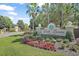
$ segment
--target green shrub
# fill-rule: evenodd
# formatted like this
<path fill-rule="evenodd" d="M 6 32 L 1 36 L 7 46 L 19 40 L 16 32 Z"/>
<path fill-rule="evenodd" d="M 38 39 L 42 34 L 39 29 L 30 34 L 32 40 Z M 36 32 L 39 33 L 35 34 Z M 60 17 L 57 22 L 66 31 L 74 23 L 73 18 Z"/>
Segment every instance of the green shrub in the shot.
<path fill-rule="evenodd" d="M 57 42 L 57 40 L 53 38 L 52 37 L 51 42 L 53 42 L 53 43 Z"/>
<path fill-rule="evenodd" d="M 34 39 L 35 39 L 35 36 L 30 35 L 29 38 Z"/>
<path fill-rule="evenodd" d="M 64 39 L 56 39 L 58 43 L 59 42 L 60 42 Z"/>
<path fill-rule="evenodd" d="M 72 41 L 73 40 L 73 36 L 71 32 L 68 31 L 66 34 L 66 38 L 70 40 L 68 41 Z"/>
<path fill-rule="evenodd" d="M 66 48 L 69 48 L 69 44 L 66 44 Z"/>
<path fill-rule="evenodd" d="M 36 36 L 36 39 L 39 40 L 43 40 L 43 38 L 39 36 Z M 44 38 L 44 40 L 45 40 L 45 39 Z"/>
<path fill-rule="evenodd" d="M 33 36 L 36 36 L 37 34 L 37 32 L 35 30 L 33 33 Z"/>
<path fill-rule="evenodd" d="M 49 37 L 51 38 L 44 38 L 44 40 L 54 43 L 56 42 L 56 39 Z"/>
<path fill-rule="evenodd" d="M 35 39 L 35 36 L 31 35 L 26 35 L 23 37 L 31 39 Z"/>
<path fill-rule="evenodd" d="M 50 41 L 50 38 L 47 38 L 44 40 L 49 41 Z"/>
<path fill-rule="evenodd" d="M 65 44 L 63 42 L 61 45 L 61 48 L 65 49 L 63 48 L 65 48 Z"/>
<path fill-rule="evenodd" d="M 68 43 L 70 41 L 68 39 L 64 39 L 63 42 L 64 43 Z"/>

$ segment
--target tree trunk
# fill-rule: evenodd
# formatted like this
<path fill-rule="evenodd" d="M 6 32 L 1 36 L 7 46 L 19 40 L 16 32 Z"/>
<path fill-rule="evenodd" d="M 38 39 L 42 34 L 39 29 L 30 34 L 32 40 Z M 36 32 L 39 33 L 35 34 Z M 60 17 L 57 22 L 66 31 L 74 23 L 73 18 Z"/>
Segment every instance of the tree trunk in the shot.
<path fill-rule="evenodd" d="M 63 26 L 63 4 L 61 4 L 59 5 L 60 11 L 59 9 L 60 21 L 60 28 L 64 27 Z"/>

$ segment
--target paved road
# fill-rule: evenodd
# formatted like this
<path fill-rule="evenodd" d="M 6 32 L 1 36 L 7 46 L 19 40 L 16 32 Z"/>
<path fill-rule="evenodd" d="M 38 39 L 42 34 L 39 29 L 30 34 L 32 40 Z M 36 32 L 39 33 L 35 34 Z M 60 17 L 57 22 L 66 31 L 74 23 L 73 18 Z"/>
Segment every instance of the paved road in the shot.
<path fill-rule="evenodd" d="M 19 34 L 22 34 L 24 32 L 7 32 L 3 34 L 0 34 L 0 38 L 6 37 Z"/>

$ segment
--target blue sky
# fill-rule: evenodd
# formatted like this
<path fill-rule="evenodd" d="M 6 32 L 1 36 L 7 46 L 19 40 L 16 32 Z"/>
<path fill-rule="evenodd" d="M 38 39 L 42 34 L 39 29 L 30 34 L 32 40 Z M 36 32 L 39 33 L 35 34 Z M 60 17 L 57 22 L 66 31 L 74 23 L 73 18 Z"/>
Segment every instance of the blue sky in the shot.
<path fill-rule="evenodd" d="M 25 6 L 28 4 L 18 3 L 11 3 L 7 4 L 7 3 L 4 4 L 0 3 L 0 15 L 6 16 L 10 17 L 14 24 L 16 24 L 19 19 L 21 19 L 25 22 L 24 23 L 30 24 L 29 20 L 30 22 L 30 18 L 28 14 L 26 14 L 26 10 L 29 9 Z"/>

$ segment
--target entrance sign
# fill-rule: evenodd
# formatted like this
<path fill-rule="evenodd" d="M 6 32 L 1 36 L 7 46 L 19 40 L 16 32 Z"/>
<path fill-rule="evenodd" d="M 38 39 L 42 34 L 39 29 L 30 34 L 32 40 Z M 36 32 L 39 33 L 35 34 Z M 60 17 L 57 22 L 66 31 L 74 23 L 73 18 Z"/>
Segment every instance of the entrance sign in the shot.
<path fill-rule="evenodd" d="M 60 29 L 51 29 L 53 30 L 45 29 L 39 29 L 41 30 L 37 30 L 37 32 L 38 34 L 49 35 L 62 36 L 66 36 L 66 30 Z"/>
<path fill-rule="evenodd" d="M 66 33 L 67 31 L 63 29 L 57 28 L 56 27 L 54 23 L 49 23 L 51 24 L 48 24 L 47 28 L 44 28 L 40 27 L 42 28 L 38 27 L 36 29 L 37 33 L 41 35 L 41 34 L 46 35 L 59 36 L 66 36 Z"/>

